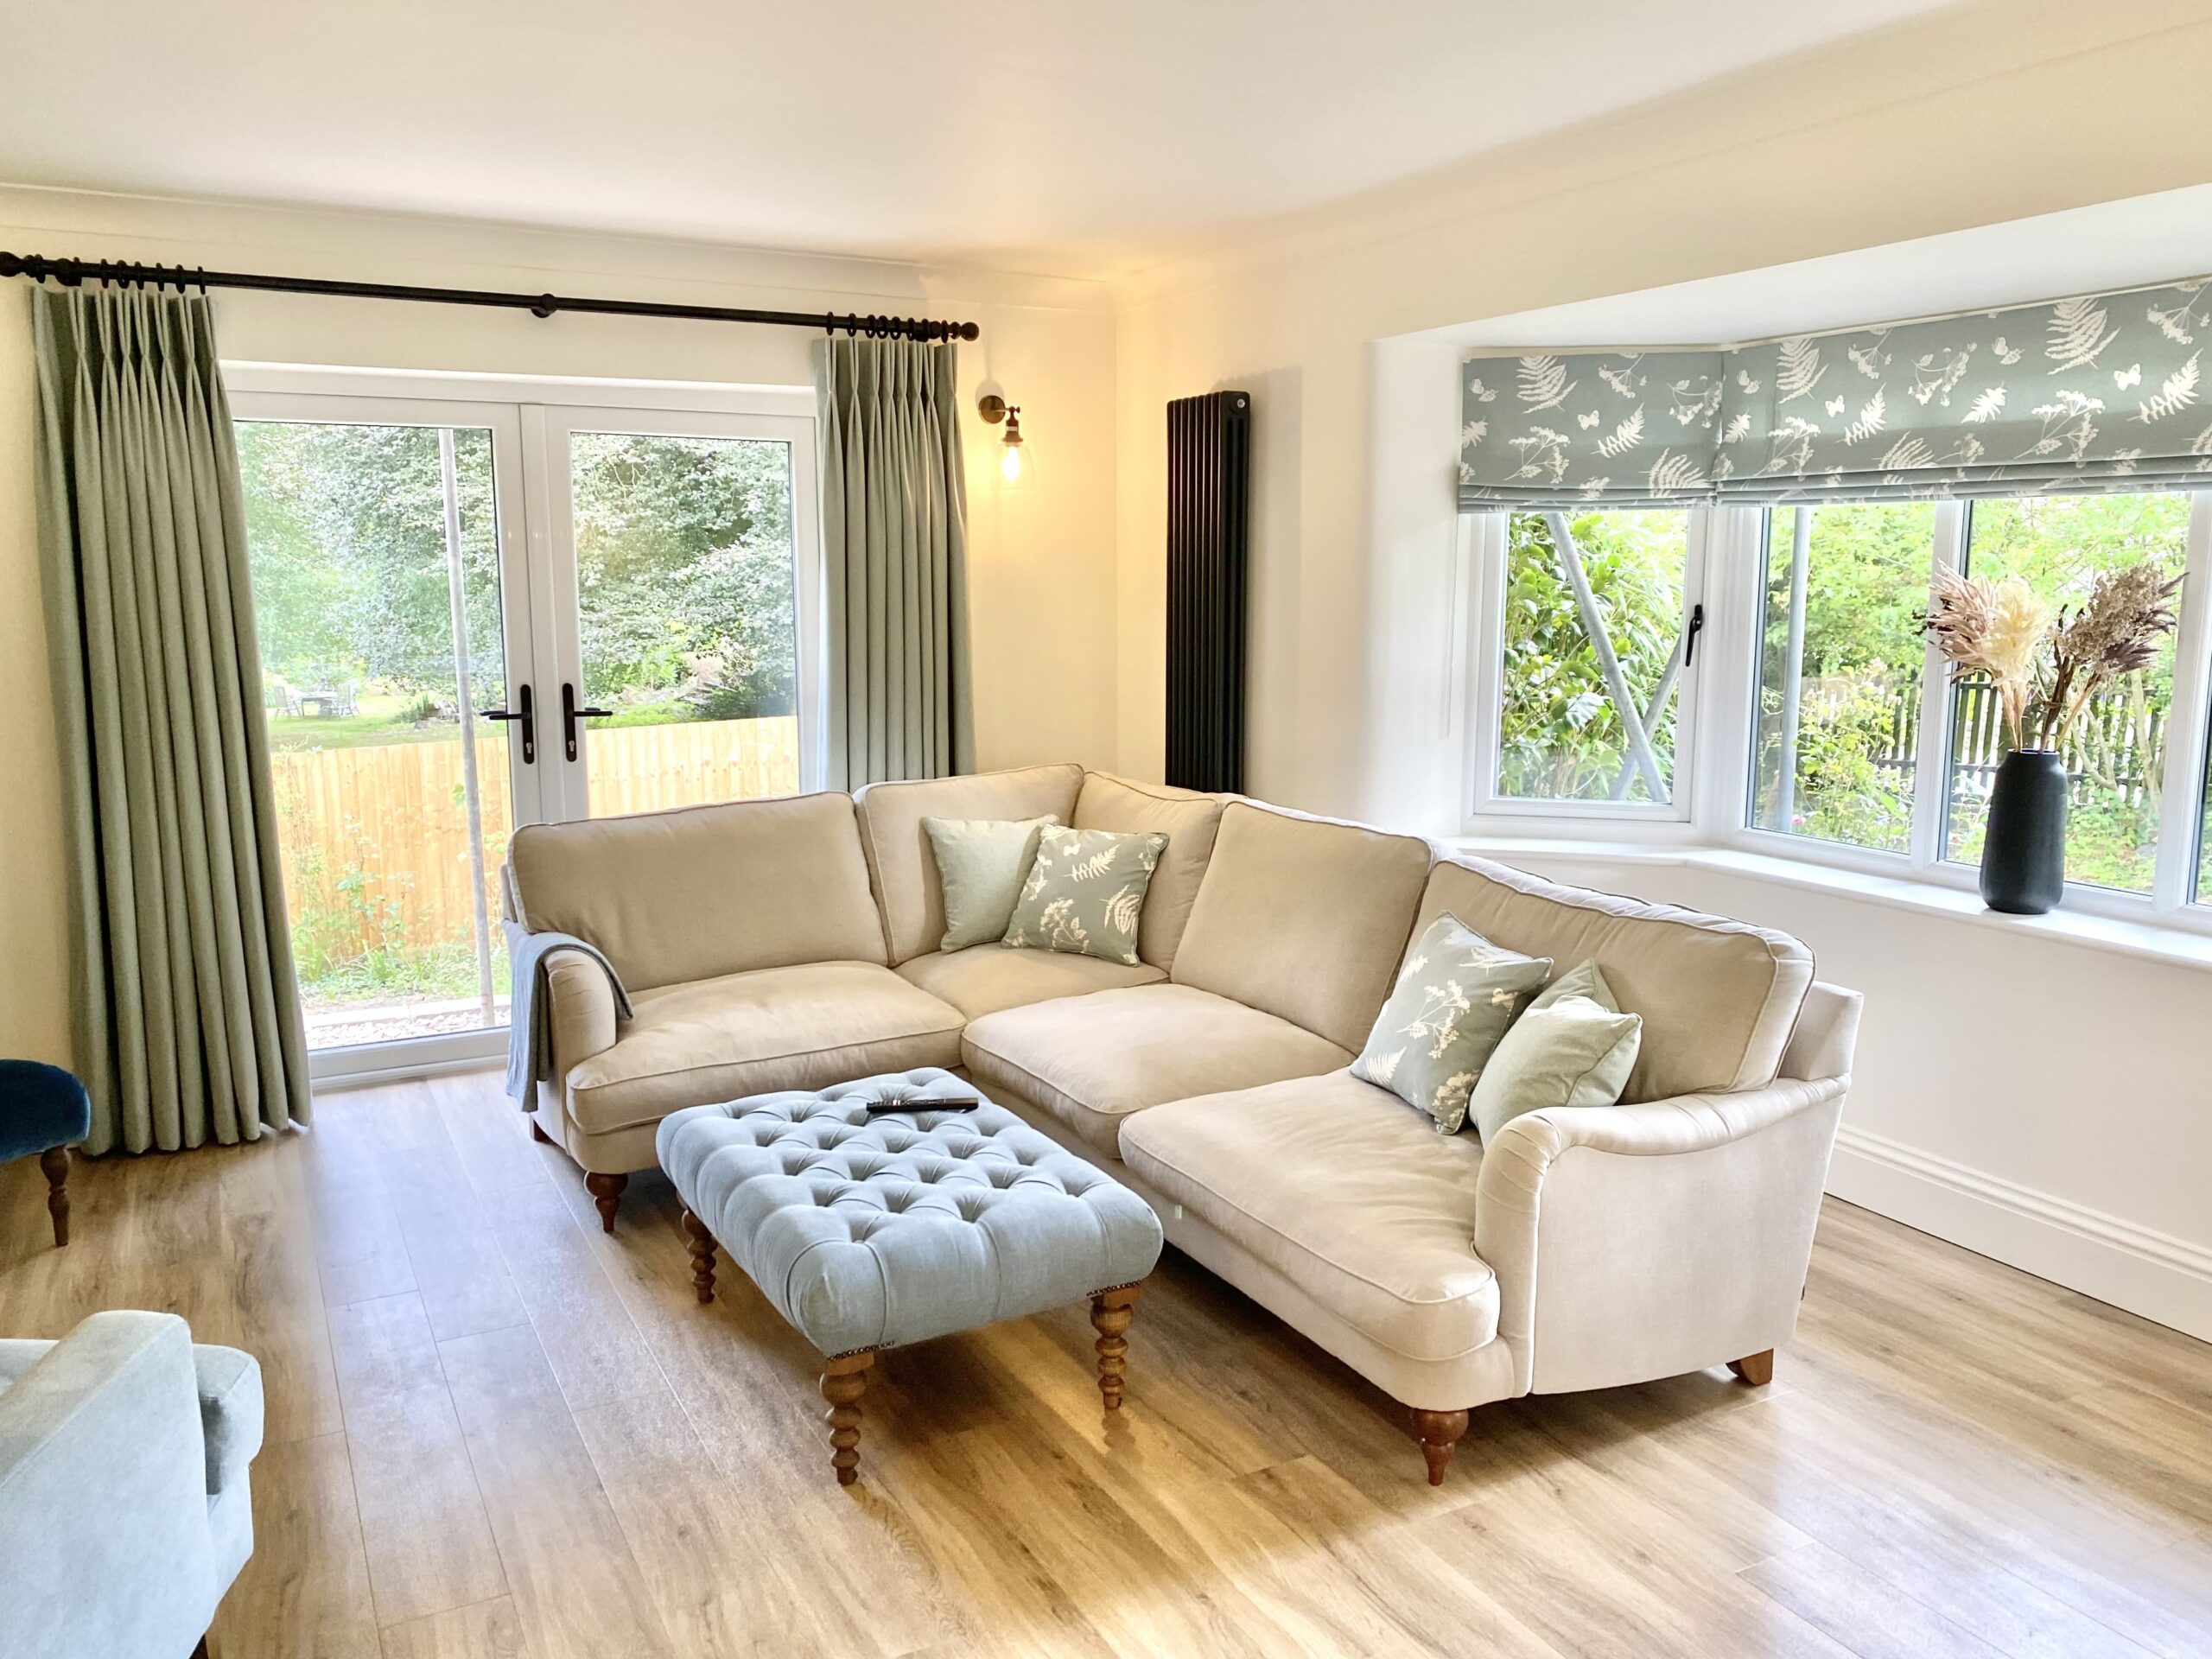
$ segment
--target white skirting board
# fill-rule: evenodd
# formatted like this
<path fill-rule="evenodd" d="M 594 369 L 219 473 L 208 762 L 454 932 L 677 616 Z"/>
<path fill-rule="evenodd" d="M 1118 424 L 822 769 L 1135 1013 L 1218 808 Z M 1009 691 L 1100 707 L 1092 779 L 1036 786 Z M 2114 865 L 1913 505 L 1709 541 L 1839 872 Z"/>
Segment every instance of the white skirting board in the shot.
<path fill-rule="evenodd" d="M 2164 1235 L 1847 1125 L 1839 1133 L 1827 1188 L 1835 1197 L 2199 1338 L 2212 1342 L 2212 1249 Z"/>

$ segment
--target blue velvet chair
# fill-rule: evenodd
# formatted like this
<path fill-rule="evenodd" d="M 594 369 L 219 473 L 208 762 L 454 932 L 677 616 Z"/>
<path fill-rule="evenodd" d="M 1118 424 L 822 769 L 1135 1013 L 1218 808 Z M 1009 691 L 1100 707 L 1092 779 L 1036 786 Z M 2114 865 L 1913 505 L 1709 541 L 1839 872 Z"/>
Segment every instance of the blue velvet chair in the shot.
<path fill-rule="evenodd" d="M 84 1141 L 90 1131 L 91 1114 L 88 1093 L 79 1079 L 59 1067 L 28 1060 L 0 1060 L 0 1163 L 38 1152 L 49 1189 L 48 1202 L 56 1246 L 67 1244 L 69 1207 L 67 1183 L 71 1164 L 69 1147 Z"/>

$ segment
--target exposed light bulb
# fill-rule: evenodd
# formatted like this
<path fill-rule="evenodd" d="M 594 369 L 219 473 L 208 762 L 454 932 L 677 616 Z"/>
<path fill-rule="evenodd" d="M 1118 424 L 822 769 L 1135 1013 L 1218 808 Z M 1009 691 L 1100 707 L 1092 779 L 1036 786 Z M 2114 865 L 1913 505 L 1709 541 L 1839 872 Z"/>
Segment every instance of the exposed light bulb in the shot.
<path fill-rule="evenodd" d="M 1002 447 L 1001 467 L 1003 478 L 1009 485 L 1020 480 L 1023 468 L 1022 451 L 1020 446 L 1009 444 Z"/>

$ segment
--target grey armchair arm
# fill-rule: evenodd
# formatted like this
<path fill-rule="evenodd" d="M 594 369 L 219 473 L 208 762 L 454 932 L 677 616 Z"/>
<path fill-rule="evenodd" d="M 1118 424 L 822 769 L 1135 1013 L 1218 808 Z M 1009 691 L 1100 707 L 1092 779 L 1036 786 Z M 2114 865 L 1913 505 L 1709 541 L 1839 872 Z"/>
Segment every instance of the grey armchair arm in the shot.
<path fill-rule="evenodd" d="M 0 1341 L 0 1659 L 106 1659 L 120 1655 L 186 1659 L 212 1623 L 218 1605 L 252 1550 L 249 1466 L 261 1443 L 263 1405 L 259 1366 L 251 1356 L 226 1347 L 194 1347 L 183 1319 L 143 1311 L 92 1314 L 60 1341 Z"/>

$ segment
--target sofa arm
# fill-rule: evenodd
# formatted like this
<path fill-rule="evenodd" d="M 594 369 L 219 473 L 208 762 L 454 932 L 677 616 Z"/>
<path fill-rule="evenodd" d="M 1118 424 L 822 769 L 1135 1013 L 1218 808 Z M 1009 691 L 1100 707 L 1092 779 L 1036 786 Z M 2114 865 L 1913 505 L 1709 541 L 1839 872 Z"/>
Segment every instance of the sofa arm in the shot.
<path fill-rule="evenodd" d="M 43 1356 L 0 1396 L 0 1656 L 187 1654 L 211 1622 L 221 1591 L 210 1532 L 206 1445 L 194 1352 L 185 1322 L 171 1314 L 117 1311 L 92 1315 Z"/>
<path fill-rule="evenodd" d="M 1500 1322 L 1522 1391 L 1556 1392 L 1640 1382 L 1703 1368 L 1779 1346 L 1792 1332 L 1847 1077 L 1809 1081 L 1782 1079 L 1762 1090 L 1696 1095 L 1634 1105 L 1539 1110 L 1512 1120 L 1486 1148 L 1478 1179 L 1475 1249 L 1499 1276 Z"/>
<path fill-rule="evenodd" d="M 587 955 L 573 949 L 556 949 L 544 957 L 545 994 L 549 995 L 553 1075 L 557 1084 L 575 1064 L 612 1046 L 617 1037 L 617 1007 L 613 988 L 604 969 Z"/>

